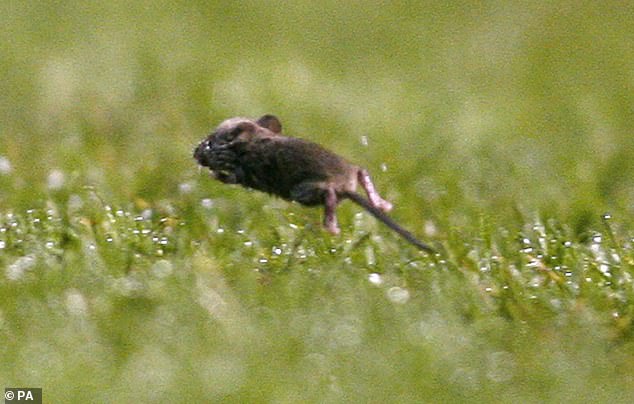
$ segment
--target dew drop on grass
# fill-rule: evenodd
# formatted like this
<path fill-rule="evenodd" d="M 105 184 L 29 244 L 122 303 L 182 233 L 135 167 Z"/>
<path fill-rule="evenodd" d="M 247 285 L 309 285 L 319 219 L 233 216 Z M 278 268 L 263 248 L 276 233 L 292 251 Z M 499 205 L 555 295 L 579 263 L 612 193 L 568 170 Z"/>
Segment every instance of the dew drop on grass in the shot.
<path fill-rule="evenodd" d="M 21 279 L 28 270 L 35 266 L 36 260 L 33 256 L 28 255 L 19 258 L 11 264 L 6 268 L 6 275 L 9 280 L 17 280 Z"/>
<path fill-rule="evenodd" d="M 409 291 L 406 289 L 398 287 L 393 287 L 387 290 L 387 295 L 388 299 L 394 303 L 401 304 L 406 304 L 410 297 Z"/>
<path fill-rule="evenodd" d="M 12 170 L 12 166 L 10 162 L 6 157 L 2 156 L 0 156 L 0 174 L 5 175 L 6 175 L 10 174 Z"/>
<path fill-rule="evenodd" d="M 205 198 L 201 200 L 201 206 L 206 209 L 210 209 L 213 207 L 214 203 L 212 199 L 208 198 Z"/>
<path fill-rule="evenodd" d="M 602 218 L 607 221 L 608 220 L 612 219 L 612 215 L 608 213 L 607 213 L 603 215 Z"/>
<path fill-rule="evenodd" d="M 380 274 L 376 273 L 370 273 L 368 277 L 369 282 L 377 286 L 382 284 L 383 282 L 383 280 Z"/>
<path fill-rule="evenodd" d="M 51 190 L 58 190 L 63 187 L 66 180 L 65 175 L 61 170 L 55 169 L 48 174 L 47 180 L 47 187 Z"/>
<path fill-rule="evenodd" d="M 191 182 L 186 182 L 179 184 L 178 188 L 180 193 L 183 194 L 188 194 L 192 192 L 194 188 L 194 184 Z"/>
<path fill-rule="evenodd" d="M 606 277 L 610 277 L 613 275 L 610 273 L 609 266 L 606 264 L 600 264 L 599 267 L 600 272 L 602 272 Z"/>
<path fill-rule="evenodd" d="M 273 253 L 273 254 L 277 255 L 281 255 L 282 253 L 282 249 L 278 247 L 273 247 L 272 251 Z"/>

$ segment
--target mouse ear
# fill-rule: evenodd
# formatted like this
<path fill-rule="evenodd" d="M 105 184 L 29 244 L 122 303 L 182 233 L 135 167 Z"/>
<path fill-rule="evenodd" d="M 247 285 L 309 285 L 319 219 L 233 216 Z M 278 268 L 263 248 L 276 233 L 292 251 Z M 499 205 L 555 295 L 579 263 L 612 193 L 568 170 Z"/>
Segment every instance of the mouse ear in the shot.
<path fill-rule="evenodd" d="M 256 122 L 259 126 L 266 128 L 274 133 L 279 134 L 282 132 L 282 125 L 278 118 L 273 115 L 267 114 L 259 118 Z"/>

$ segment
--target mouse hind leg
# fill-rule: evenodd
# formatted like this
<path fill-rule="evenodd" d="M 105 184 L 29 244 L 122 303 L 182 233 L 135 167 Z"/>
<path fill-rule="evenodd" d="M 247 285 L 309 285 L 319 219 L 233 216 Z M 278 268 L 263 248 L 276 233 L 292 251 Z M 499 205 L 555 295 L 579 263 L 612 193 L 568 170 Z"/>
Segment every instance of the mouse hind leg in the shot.
<path fill-rule="evenodd" d="M 325 205 L 325 211 L 323 225 L 331 234 L 337 234 L 340 232 L 336 215 L 336 209 L 339 199 L 335 190 L 332 186 L 328 186 L 320 182 L 305 182 L 294 186 L 290 193 L 290 199 L 308 206 Z"/>
<path fill-rule="evenodd" d="M 380 196 L 376 190 L 368 172 L 366 169 L 359 169 L 357 174 L 359 182 L 365 191 L 371 204 L 375 207 L 385 212 L 389 212 L 393 207 L 392 203 L 389 202 L 380 197 Z"/>
<path fill-rule="evenodd" d="M 333 187 L 329 187 L 326 192 L 325 203 L 324 226 L 330 233 L 335 234 L 339 234 L 340 232 L 336 215 L 336 208 L 339 201 L 336 193 Z"/>

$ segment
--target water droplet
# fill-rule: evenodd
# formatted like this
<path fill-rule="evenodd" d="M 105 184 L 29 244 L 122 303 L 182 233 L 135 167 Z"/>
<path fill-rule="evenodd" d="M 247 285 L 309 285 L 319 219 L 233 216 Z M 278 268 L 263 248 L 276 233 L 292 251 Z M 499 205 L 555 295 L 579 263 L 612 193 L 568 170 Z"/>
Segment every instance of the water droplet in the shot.
<path fill-rule="evenodd" d="M 433 221 L 429 220 L 427 220 L 424 225 L 424 234 L 429 237 L 433 237 L 437 235 L 438 231 L 436 226 Z"/>
<path fill-rule="evenodd" d="M 47 185 L 49 189 L 53 190 L 57 190 L 61 189 L 64 185 L 65 181 L 65 174 L 61 170 L 55 169 L 48 174 L 47 180 Z"/>
<path fill-rule="evenodd" d="M 605 220 L 609 220 L 612 219 L 612 215 L 608 213 L 605 214 L 601 217 Z"/>
<path fill-rule="evenodd" d="M 194 188 L 194 184 L 191 182 L 185 182 L 180 184 L 179 185 L 179 192 L 182 194 L 188 194 L 192 192 Z"/>
<path fill-rule="evenodd" d="M 609 270 L 610 269 L 608 265 L 606 264 L 600 264 L 599 267 L 600 272 L 601 272 L 607 277 L 611 277 L 612 275 Z"/>
<path fill-rule="evenodd" d="M 406 303 L 410 297 L 409 291 L 406 289 L 398 287 L 391 287 L 387 292 L 387 296 L 389 300 L 395 303 L 402 304 Z"/>
<path fill-rule="evenodd" d="M 12 166 L 10 162 L 6 157 L 2 156 L 0 156 L 0 174 L 6 175 L 10 174 L 12 170 Z"/>
<path fill-rule="evenodd" d="M 281 255 L 282 253 L 282 249 L 278 247 L 273 247 L 272 251 L 273 253 L 273 254 L 277 255 Z"/>
<path fill-rule="evenodd" d="M 24 276 L 25 272 L 35 266 L 37 260 L 32 256 L 28 255 L 19 258 L 11 264 L 6 268 L 6 275 L 8 279 L 13 281 L 18 280 Z"/>
<path fill-rule="evenodd" d="M 563 245 L 567 248 L 570 248 L 572 246 L 572 242 L 570 241 L 565 241 Z"/>
<path fill-rule="evenodd" d="M 530 268 L 535 268 L 539 266 L 540 262 L 537 260 L 531 260 L 525 265 Z"/>
<path fill-rule="evenodd" d="M 53 241 L 49 241 L 45 243 L 45 247 L 48 249 L 52 249 L 54 247 L 54 243 Z"/>
<path fill-rule="evenodd" d="M 370 273 L 368 277 L 369 282 L 377 286 L 382 284 L 383 282 L 383 280 L 380 274 L 376 273 Z"/>
<path fill-rule="evenodd" d="M 223 232 L 226 231 L 222 228 L 218 228 L 216 232 L 219 234 L 225 233 Z"/>
<path fill-rule="evenodd" d="M 602 241 L 602 237 L 599 233 L 598 235 L 594 235 L 592 238 L 592 241 L 597 244 L 600 244 Z"/>
<path fill-rule="evenodd" d="M 111 236 L 106 236 L 105 241 L 109 243 L 113 242 L 113 237 Z"/>
<path fill-rule="evenodd" d="M 249 247 L 253 245 L 253 242 L 251 241 L 247 241 L 243 243 L 245 246 Z"/>

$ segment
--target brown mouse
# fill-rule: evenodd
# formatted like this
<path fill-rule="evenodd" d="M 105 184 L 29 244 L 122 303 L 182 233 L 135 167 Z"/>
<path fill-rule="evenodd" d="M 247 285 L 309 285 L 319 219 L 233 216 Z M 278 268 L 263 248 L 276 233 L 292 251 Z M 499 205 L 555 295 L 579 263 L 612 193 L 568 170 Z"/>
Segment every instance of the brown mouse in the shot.
<path fill-rule="evenodd" d="M 335 235 L 339 233 L 336 214 L 336 207 L 340 200 L 347 198 L 358 204 L 418 248 L 429 253 L 435 252 L 432 248 L 416 239 L 411 233 L 401 227 L 384 213 L 392 210 L 392 204 L 379 196 L 366 169 L 349 163 L 343 158 L 315 143 L 301 139 L 282 135 L 282 126 L 278 118 L 272 115 L 265 115 L 256 120 L 238 117 L 225 120 L 203 141 L 195 148 L 194 157 L 201 166 L 208 167 L 216 179 L 227 184 L 237 184 L 276 195 L 286 200 L 295 201 L 308 206 L 325 205 L 324 227 Z M 365 191 L 367 199 L 355 191 L 359 183 Z"/>

